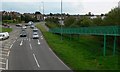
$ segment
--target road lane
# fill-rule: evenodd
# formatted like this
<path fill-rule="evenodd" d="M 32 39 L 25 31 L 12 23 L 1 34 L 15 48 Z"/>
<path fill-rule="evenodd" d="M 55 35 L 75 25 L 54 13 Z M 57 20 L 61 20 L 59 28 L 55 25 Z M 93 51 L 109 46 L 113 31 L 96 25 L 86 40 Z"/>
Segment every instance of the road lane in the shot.
<path fill-rule="evenodd" d="M 24 44 L 20 46 L 19 43 L 20 45 L 20 40 L 19 40 L 17 41 L 16 41 L 11 50 L 9 58 L 9 61 L 8 66 L 9 64 L 8 69 L 11 70 L 38 70 L 38 66 L 37 68 L 33 55 L 33 53 L 30 48 L 28 40 L 24 40 L 23 43 Z"/>
<path fill-rule="evenodd" d="M 17 39 L 11 47 L 10 56 L 9 54 L 8 63 L 8 69 L 11 70 L 71 70 L 57 57 L 49 47 L 44 38 L 41 32 L 39 30 L 38 34 L 39 32 L 39 37 L 41 38 L 37 39 L 32 39 L 32 29 L 28 28 L 27 29 L 27 37 L 25 38 L 17 37 Z"/>
<path fill-rule="evenodd" d="M 32 39 L 31 44 L 33 48 L 34 53 L 35 53 L 39 63 L 40 63 L 41 67 L 40 70 L 69 70 L 69 68 L 57 57 L 56 56 L 51 50 L 45 40 L 44 38 L 43 40 L 43 36 L 41 32 L 40 31 L 38 32 L 40 37 L 39 40 L 40 44 L 41 45 L 37 44 L 38 39 Z"/>

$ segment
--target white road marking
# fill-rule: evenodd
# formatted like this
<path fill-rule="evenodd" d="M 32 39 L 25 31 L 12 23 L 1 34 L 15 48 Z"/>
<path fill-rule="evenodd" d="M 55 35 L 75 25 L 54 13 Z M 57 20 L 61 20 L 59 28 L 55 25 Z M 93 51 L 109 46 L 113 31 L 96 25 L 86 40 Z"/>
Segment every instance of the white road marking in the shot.
<path fill-rule="evenodd" d="M 10 49 L 4 48 L 3 49 L 3 50 L 8 51 Z"/>
<path fill-rule="evenodd" d="M 8 58 L 6 61 L 6 70 L 8 70 Z"/>
<path fill-rule="evenodd" d="M 42 37 L 41 39 L 43 39 Z"/>
<path fill-rule="evenodd" d="M 9 50 L 7 56 L 9 56 L 10 52 Z"/>
<path fill-rule="evenodd" d="M 16 40 L 12 43 L 14 44 L 16 41 Z"/>
<path fill-rule="evenodd" d="M 53 52 L 51 48 L 48 49 L 56 56 L 56 58 L 63 64 L 70 70 L 71 70 L 60 58 Z"/>
<path fill-rule="evenodd" d="M 12 48 L 13 44 L 10 46 L 10 50 Z"/>
<path fill-rule="evenodd" d="M 42 36 L 41 35 L 41 37 L 42 37 Z"/>
<path fill-rule="evenodd" d="M 5 64 L 7 63 L 0 62 L 0 64 Z"/>
<path fill-rule="evenodd" d="M 0 59 L 6 60 L 6 58 L 4 58 L 0 57 Z"/>
<path fill-rule="evenodd" d="M 38 44 L 40 44 L 40 41 L 38 39 Z"/>
<path fill-rule="evenodd" d="M 31 49 L 32 51 L 32 47 L 31 44 L 29 44 Z"/>
<path fill-rule="evenodd" d="M 30 42 L 30 37 L 29 40 Z"/>
<path fill-rule="evenodd" d="M 5 53 L 5 54 L 9 52 L 5 51 L 0 51 L 0 53 Z"/>
<path fill-rule="evenodd" d="M 5 54 L 0 54 L 0 56 L 8 56 Z"/>
<path fill-rule="evenodd" d="M 22 45 L 23 41 L 23 39 L 20 44 L 20 47 Z"/>
<path fill-rule="evenodd" d="M 35 56 L 35 54 L 33 54 L 35 60 L 38 67 L 40 68 L 40 66 Z"/>
<path fill-rule="evenodd" d="M 17 40 L 17 37 L 16 38 Z"/>
<path fill-rule="evenodd" d="M 5 68 L 0 68 L 0 70 L 5 70 Z"/>

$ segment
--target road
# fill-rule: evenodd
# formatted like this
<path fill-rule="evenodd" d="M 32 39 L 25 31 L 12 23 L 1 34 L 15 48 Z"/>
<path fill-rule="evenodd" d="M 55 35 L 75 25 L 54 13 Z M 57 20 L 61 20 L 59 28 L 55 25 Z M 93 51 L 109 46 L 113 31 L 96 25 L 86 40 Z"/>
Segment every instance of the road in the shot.
<path fill-rule="evenodd" d="M 22 38 L 18 36 L 17 39 L 16 39 L 11 47 L 11 49 L 9 53 L 7 54 L 9 55 L 6 66 L 6 69 L 11 70 L 70 70 L 70 68 L 63 63 L 54 53 L 50 48 L 44 38 L 40 30 L 39 33 L 38 31 L 40 38 L 38 39 L 32 39 L 32 28 L 31 30 L 28 26 L 26 30 L 27 34 L 27 37 L 22 37 Z"/>

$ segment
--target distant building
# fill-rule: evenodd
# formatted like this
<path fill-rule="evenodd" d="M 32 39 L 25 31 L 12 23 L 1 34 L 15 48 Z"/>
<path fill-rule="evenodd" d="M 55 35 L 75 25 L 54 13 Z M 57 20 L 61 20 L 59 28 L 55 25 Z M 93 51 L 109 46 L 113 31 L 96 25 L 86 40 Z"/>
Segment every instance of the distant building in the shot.
<path fill-rule="evenodd" d="M 120 8 L 120 0 L 118 3 L 118 7 Z"/>

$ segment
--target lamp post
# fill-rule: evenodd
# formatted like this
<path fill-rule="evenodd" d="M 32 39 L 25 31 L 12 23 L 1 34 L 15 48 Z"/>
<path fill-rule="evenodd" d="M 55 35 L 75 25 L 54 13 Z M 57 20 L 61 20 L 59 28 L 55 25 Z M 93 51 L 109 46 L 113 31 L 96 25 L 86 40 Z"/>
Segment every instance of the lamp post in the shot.
<path fill-rule="evenodd" d="M 61 42 L 62 40 L 62 0 L 61 1 L 61 18 L 60 22 L 61 24 L 60 23 L 61 27 Z"/>
<path fill-rule="evenodd" d="M 42 0 L 41 4 L 42 3 L 43 15 L 43 22 L 44 20 L 44 2 Z"/>

